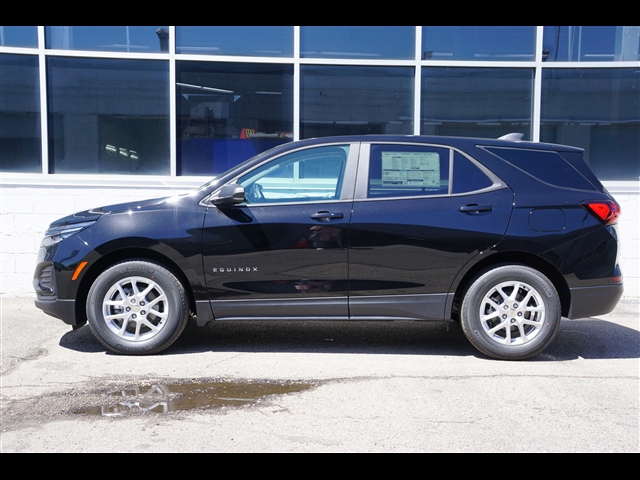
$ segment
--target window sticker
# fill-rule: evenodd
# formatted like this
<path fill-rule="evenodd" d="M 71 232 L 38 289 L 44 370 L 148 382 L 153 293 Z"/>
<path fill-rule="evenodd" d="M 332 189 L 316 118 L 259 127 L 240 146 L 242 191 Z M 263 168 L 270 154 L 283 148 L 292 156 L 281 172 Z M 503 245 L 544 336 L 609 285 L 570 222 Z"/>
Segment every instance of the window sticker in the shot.
<path fill-rule="evenodd" d="M 439 154 L 435 152 L 382 152 L 382 186 L 414 186 L 432 188 L 440 188 L 440 165 Z"/>

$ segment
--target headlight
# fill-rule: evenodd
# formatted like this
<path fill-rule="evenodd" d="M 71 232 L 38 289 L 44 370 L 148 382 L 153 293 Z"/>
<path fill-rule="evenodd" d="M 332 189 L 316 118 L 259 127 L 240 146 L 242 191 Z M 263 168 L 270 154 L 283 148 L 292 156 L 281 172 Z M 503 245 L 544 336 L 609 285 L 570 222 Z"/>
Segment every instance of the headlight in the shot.
<path fill-rule="evenodd" d="M 76 234 L 94 224 L 96 220 L 92 221 L 52 227 L 46 231 L 42 244 L 43 247 L 54 245 L 67 238 Z"/>

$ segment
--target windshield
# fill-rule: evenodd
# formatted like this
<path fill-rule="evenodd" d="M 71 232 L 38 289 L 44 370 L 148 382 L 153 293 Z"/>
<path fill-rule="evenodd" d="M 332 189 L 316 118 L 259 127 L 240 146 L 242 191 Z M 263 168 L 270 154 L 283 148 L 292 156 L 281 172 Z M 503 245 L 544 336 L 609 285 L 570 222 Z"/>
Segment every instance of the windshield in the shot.
<path fill-rule="evenodd" d="M 220 180 L 225 178 L 234 172 L 244 169 L 245 166 L 256 161 L 258 161 L 262 158 L 270 154 L 273 149 L 269 149 L 252 157 L 220 174 L 213 178 L 208 182 L 199 187 L 196 191 L 202 191 L 218 183 Z"/>

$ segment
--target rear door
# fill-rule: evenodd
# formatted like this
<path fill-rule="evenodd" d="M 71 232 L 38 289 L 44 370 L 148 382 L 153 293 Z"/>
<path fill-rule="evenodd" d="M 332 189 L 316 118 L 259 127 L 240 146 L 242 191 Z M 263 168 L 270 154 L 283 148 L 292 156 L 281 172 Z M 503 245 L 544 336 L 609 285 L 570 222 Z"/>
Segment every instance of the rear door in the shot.
<path fill-rule="evenodd" d="M 350 314 L 353 319 L 409 319 L 414 320 L 443 319 L 450 287 L 457 273 L 474 256 L 499 242 L 504 235 L 510 218 L 513 200 L 512 192 L 500 179 L 462 152 L 445 146 L 417 144 L 372 143 L 362 145 L 349 242 Z"/>

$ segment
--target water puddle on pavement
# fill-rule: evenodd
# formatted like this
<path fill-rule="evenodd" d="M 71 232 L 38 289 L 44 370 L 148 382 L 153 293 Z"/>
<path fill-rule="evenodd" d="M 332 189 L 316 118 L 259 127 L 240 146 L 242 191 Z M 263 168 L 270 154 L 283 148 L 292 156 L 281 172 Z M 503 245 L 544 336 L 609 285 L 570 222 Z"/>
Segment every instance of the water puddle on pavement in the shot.
<path fill-rule="evenodd" d="M 108 400 L 103 405 L 76 409 L 75 414 L 95 415 L 109 417 L 119 417 L 137 414 L 147 414 L 154 413 L 165 414 L 171 412 L 207 409 L 226 406 L 231 407 L 252 404 L 267 396 L 301 392 L 317 385 L 309 383 L 245 382 L 239 383 L 214 381 L 177 384 L 150 384 L 106 391 Z"/>

